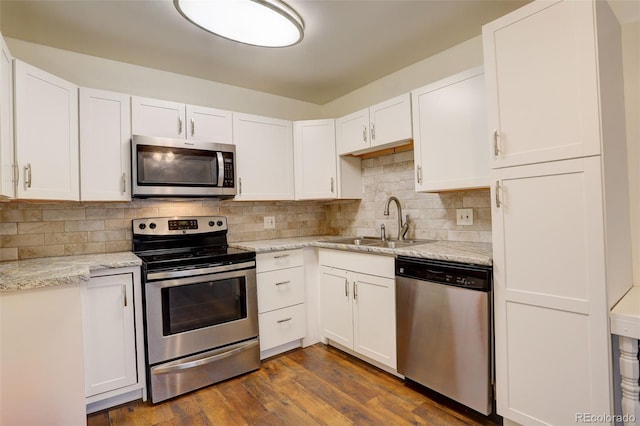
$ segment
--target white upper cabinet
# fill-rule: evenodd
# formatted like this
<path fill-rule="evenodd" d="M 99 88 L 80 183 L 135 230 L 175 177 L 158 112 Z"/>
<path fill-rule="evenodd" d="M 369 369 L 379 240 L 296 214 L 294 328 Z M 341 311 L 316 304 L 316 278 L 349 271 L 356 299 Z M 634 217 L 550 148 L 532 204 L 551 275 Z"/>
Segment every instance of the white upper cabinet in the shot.
<path fill-rule="evenodd" d="M 293 139 L 293 126 L 291 121 L 270 118 L 252 115 L 235 113 L 233 117 L 233 128 L 234 142 L 236 146 L 238 190 L 235 200 L 294 200 Z"/>
<path fill-rule="evenodd" d="M 531 14 L 529 9 L 523 8 L 511 13 L 508 20 L 501 19 L 483 27 L 483 41 L 488 99 L 488 135 L 492 142 L 494 155 L 493 167 L 502 167 L 600 154 L 597 61 L 594 43 L 596 36 L 591 2 L 577 1 L 539 3 L 536 13 Z"/>
<path fill-rule="evenodd" d="M 489 187 L 490 153 L 486 138 L 486 102 L 483 71 L 481 67 L 477 67 L 412 91 L 414 138 L 414 148 L 416 191 L 434 192 L 484 187 Z"/>
<path fill-rule="evenodd" d="M 122 201 L 130 200 L 130 140 L 131 136 L 130 105 L 130 95 L 108 92 L 92 89 L 80 88 L 79 95 L 80 109 L 79 113 L 80 123 L 80 171 L 81 201 Z"/>
<path fill-rule="evenodd" d="M 22 175 L 17 187 L 17 197 L 25 199 L 79 200 L 78 111 L 78 87 L 73 84 L 18 60 L 14 60 L 15 68 L 15 122 L 16 156 L 18 166 Z"/>
<path fill-rule="evenodd" d="M 0 34 L 0 198 L 13 198 L 15 195 L 15 168 L 14 149 L 13 126 L 13 81 L 12 58 L 10 52 Z"/>
<path fill-rule="evenodd" d="M 361 154 L 408 143 L 412 137 L 411 106 L 411 94 L 407 93 L 343 117 L 336 120 L 337 132 L 337 151 L 339 155 L 354 154 Z"/>
<path fill-rule="evenodd" d="M 133 96 L 131 101 L 132 109 L 132 133 L 141 135 L 185 139 L 196 142 L 223 143 L 232 143 L 232 112 L 211 108 L 194 106 L 173 102 Z"/>
<path fill-rule="evenodd" d="M 337 198 L 336 154 L 335 147 L 335 119 L 321 120 L 299 121 L 294 123 L 295 187 L 295 199 L 328 199 Z"/>

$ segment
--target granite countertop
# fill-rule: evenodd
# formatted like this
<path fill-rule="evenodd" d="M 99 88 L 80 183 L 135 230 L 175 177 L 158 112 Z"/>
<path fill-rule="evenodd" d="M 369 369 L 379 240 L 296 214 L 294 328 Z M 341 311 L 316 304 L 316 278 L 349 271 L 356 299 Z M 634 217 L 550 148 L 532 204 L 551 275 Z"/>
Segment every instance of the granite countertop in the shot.
<path fill-rule="evenodd" d="M 640 340 L 640 286 L 633 286 L 617 304 L 613 308 L 610 313 L 611 331 L 612 334 L 638 339 Z"/>
<path fill-rule="evenodd" d="M 439 240 L 423 244 L 400 248 L 388 248 L 336 243 L 331 241 L 345 237 L 327 236 L 310 236 L 303 237 L 267 240 L 247 241 L 230 243 L 231 246 L 255 251 L 258 253 L 296 249 L 304 247 L 315 247 L 364 252 L 375 254 L 403 256 L 441 260 L 490 266 L 492 262 L 492 243 L 460 242 Z"/>
<path fill-rule="evenodd" d="M 54 257 L 4 262 L 0 263 L 0 292 L 7 292 L 70 284 L 79 284 L 90 279 L 90 275 L 94 271 L 109 269 L 140 266 L 142 261 L 131 252 Z"/>

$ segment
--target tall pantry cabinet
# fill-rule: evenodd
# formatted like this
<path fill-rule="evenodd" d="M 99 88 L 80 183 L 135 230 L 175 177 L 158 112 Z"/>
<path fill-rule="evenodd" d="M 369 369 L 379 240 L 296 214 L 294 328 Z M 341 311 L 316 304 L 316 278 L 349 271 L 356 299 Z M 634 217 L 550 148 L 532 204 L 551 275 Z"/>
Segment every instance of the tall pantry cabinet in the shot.
<path fill-rule="evenodd" d="M 483 27 L 484 58 L 488 105 L 488 117 L 493 156 L 492 175 L 496 375 L 497 413 L 520 424 L 574 424 L 577 413 L 613 413 L 613 380 L 608 312 L 631 286 L 630 239 L 620 32 L 618 22 L 605 1 L 563 1 L 536 1 Z"/>

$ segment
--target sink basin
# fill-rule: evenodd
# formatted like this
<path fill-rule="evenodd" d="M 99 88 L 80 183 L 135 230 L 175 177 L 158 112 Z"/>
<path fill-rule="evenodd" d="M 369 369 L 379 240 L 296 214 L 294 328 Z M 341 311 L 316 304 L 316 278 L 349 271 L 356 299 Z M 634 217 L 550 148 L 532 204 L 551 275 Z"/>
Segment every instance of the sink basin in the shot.
<path fill-rule="evenodd" d="M 329 240 L 328 242 L 339 244 L 362 245 L 373 245 L 381 242 L 380 238 L 370 237 L 346 237 L 341 239 Z"/>
<path fill-rule="evenodd" d="M 329 242 L 337 244 L 360 245 L 367 246 L 389 248 L 400 248 L 417 245 L 431 243 L 436 240 L 389 240 L 383 241 L 379 238 L 373 237 L 368 237 L 348 237 L 327 241 Z"/>
<path fill-rule="evenodd" d="M 435 242 L 435 240 L 388 240 L 384 241 L 379 241 L 373 245 L 377 247 L 392 248 L 400 248 L 417 245 L 425 244 Z"/>

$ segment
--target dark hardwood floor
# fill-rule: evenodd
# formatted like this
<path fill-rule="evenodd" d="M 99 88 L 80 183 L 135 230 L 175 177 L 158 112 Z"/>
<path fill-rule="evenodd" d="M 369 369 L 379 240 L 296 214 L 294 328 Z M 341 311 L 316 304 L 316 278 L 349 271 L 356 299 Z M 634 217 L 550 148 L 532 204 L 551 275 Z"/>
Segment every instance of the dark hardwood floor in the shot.
<path fill-rule="evenodd" d="M 152 426 L 187 425 L 379 425 L 496 425 L 493 421 L 443 398 L 412 386 L 393 376 L 336 349 L 322 344 L 318 344 L 307 348 L 294 350 L 263 361 L 260 370 L 154 405 L 148 402 L 137 401 L 87 416 L 88 426 L 126 425 Z"/>

